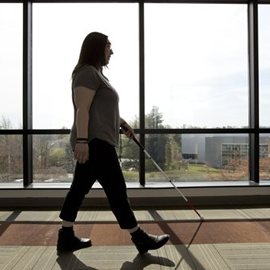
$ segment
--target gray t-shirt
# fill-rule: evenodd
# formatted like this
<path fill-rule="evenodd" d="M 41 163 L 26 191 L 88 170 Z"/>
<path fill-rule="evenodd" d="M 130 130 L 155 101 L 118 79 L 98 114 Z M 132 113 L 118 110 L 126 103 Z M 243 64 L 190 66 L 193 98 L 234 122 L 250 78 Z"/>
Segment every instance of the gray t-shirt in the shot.
<path fill-rule="evenodd" d="M 71 127 L 70 141 L 72 149 L 76 148 L 75 147 L 77 135 L 76 122 L 76 106 L 74 100 L 74 88 L 78 86 L 83 86 L 95 91 L 96 91 L 93 101 L 91 105 L 89 113 L 88 136 L 88 140 L 90 141 L 95 138 L 103 140 L 116 147 L 118 147 L 119 135 L 119 107 L 118 105 L 119 101 L 119 97 L 116 91 L 110 84 L 106 78 L 95 68 L 89 65 L 87 65 L 80 68 L 77 73 L 73 79 L 72 84 L 72 98 L 74 109 L 74 122 L 72 128 Z"/>

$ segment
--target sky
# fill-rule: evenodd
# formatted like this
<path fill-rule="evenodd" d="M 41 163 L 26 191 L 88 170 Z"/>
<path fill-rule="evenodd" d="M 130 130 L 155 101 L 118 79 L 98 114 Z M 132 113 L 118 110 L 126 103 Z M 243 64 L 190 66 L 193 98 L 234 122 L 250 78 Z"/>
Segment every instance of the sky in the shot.
<path fill-rule="evenodd" d="M 145 4 L 145 112 L 149 112 L 153 106 L 158 106 L 163 115 L 165 125 L 175 128 L 187 125 L 210 128 L 228 126 L 242 127 L 248 125 L 248 73 L 247 42 L 247 5 L 197 4 Z M 120 114 L 128 121 L 139 115 L 139 58 L 138 7 L 137 3 L 121 4 L 47 4 L 34 3 L 33 8 L 33 127 L 37 129 L 47 129 L 70 128 L 73 120 L 70 80 L 72 70 L 76 64 L 82 42 L 86 35 L 93 31 L 101 32 L 109 36 L 114 53 L 108 67 L 104 72 L 120 95 Z M 0 4 L 0 34 L 1 38 L 0 49 L 0 115 L 10 119 L 14 128 L 18 128 L 22 120 L 22 4 Z M 270 5 L 264 5 L 259 7 L 260 93 L 260 125 L 270 126 L 270 11 Z"/>

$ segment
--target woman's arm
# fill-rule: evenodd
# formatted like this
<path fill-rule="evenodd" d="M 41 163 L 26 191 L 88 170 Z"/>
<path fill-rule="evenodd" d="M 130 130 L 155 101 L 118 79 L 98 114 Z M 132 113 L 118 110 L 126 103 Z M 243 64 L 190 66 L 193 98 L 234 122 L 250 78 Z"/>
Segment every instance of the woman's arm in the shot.
<path fill-rule="evenodd" d="M 125 123 L 127 122 L 122 118 L 120 116 L 120 126 Z"/>
<path fill-rule="evenodd" d="M 85 87 L 81 86 L 74 88 L 74 100 L 76 108 L 76 122 L 77 134 L 77 138 L 81 138 L 88 139 L 88 130 L 89 112 L 92 102 L 96 92 L 95 91 Z M 76 143 L 74 154 L 74 158 L 80 163 L 85 163 L 88 158 L 89 153 L 88 144 L 86 143 Z"/>

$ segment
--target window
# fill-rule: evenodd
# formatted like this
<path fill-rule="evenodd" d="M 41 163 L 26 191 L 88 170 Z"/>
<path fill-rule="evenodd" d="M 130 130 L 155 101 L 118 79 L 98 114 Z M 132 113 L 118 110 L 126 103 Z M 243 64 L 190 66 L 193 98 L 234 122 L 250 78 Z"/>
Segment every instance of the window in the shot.
<path fill-rule="evenodd" d="M 22 140 L 22 136 L 18 135 L 0 135 L 0 180 L 1 186 L 3 183 L 8 184 L 18 184 L 22 186 L 23 180 L 23 163 Z"/>
<path fill-rule="evenodd" d="M 138 182 L 139 176 L 139 149 L 135 143 L 127 138 L 125 135 L 121 135 L 120 140 L 120 146 L 118 149 L 119 160 L 126 182 Z"/>
<path fill-rule="evenodd" d="M 34 183 L 71 183 L 76 163 L 73 157 L 73 152 L 70 146 L 69 140 L 69 136 L 65 135 L 33 135 L 33 169 L 34 173 L 33 178 Z M 120 142 L 120 148 L 117 150 L 120 157 L 120 162 L 126 181 L 131 182 L 138 181 L 139 177 L 138 171 L 139 167 L 139 151 L 135 144 L 123 135 L 122 134 Z"/>
<path fill-rule="evenodd" d="M 260 179 L 263 180 L 269 180 L 270 178 L 270 134 L 261 134 L 260 137 Z"/>
<path fill-rule="evenodd" d="M 249 176 L 248 167 L 249 167 L 248 146 L 248 136 L 244 134 L 243 135 L 231 134 L 151 134 L 146 137 L 146 147 L 152 157 L 165 172 L 169 176 L 171 180 L 184 181 L 213 181 L 242 180 L 248 180 Z M 145 165 L 146 169 L 146 181 L 162 182 L 167 181 L 162 173 L 161 174 L 148 158 Z"/>
<path fill-rule="evenodd" d="M 260 5 L 259 8 L 259 80 L 260 94 L 259 98 L 260 106 L 260 126 L 270 128 L 270 117 L 269 119 L 270 111 L 270 50 L 269 52 L 270 44 L 270 5 Z"/>
<path fill-rule="evenodd" d="M 27 2 L 34 10 L 23 13 L 23 3 L 0 3 L 0 72 L 0 182 L 4 184 L 19 183 L 26 185 L 31 184 L 32 175 L 23 182 L 23 162 L 33 158 L 33 182 L 38 183 L 71 183 L 75 163 L 69 143 L 69 130 L 73 122 L 73 111 L 71 95 L 71 73 L 78 60 L 82 42 L 88 33 L 98 31 L 109 36 L 114 54 L 104 72 L 120 95 L 120 114 L 139 134 L 147 150 L 171 179 L 182 181 L 246 181 L 250 179 L 255 181 L 269 179 L 268 167 L 270 123 L 269 119 L 270 67 L 270 4 L 259 5 L 254 1 L 247 3 L 211 3 L 207 2 L 187 4 L 180 1 L 172 3 L 146 3 L 142 2 L 126 3 L 102 2 L 62 3 Z M 167 181 L 147 157 L 140 155 L 138 145 L 121 135 L 121 145 L 118 151 L 123 172 L 128 182 L 146 181 L 158 183 Z M 249 69 L 250 42 L 253 38 L 252 29 L 257 26 L 256 18 L 248 9 L 249 4 L 258 7 L 258 20 L 259 40 L 253 40 L 259 44 L 259 67 Z M 259 129 L 249 127 L 249 116 L 257 124 L 258 118 L 254 116 L 258 105 L 250 98 L 249 72 L 252 76 L 259 72 Z M 23 79 L 23 73 L 33 84 L 28 90 L 32 91 L 28 105 L 34 108 L 22 108 Z M 33 127 L 22 130 L 22 109 L 26 113 L 33 112 Z M 23 59 L 29 52 L 33 62 L 33 70 L 23 70 Z M 28 19 L 34 24 L 29 34 L 23 27 Z M 33 43 L 23 47 L 23 40 L 28 34 Z M 31 148 L 22 146 L 27 137 Z M 258 152 L 249 160 L 250 149 Z M 31 171 L 31 160 L 26 175 Z M 255 135 L 253 140 L 249 141 L 249 135 Z M 260 144 L 256 139 L 260 133 Z"/>
<path fill-rule="evenodd" d="M 71 148 L 69 144 L 69 140 L 68 136 L 64 135 L 35 135 L 33 139 L 33 169 L 34 173 L 33 176 L 34 182 L 53 183 L 60 183 L 71 182 L 75 166 L 75 162 L 73 158 L 73 153 Z"/>
<path fill-rule="evenodd" d="M 162 112 L 164 121 L 154 123 L 150 128 L 191 128 L 195 127 L 204 128 L 231 127 L 242 128 L 248 126 L 248 80 L 247 5 L 197 4 L 145 4 L 145 81 L 146 111 L 150 112 L 154 106 Z"/>
<path fill-rule="evenodd" d="M 138 4 L 132 4 L 43 4 L 37 3 L 33 5 L 33 126 L 37 129 L 52 129 L 71 128 L 73 121 L 73 110 L 71 98 L 71 73 L 78 60 L 81 46 L 84 39 L 88 33 L 96 31 L 108 35 L 111 42 L 114 54 L 111 58 L 109 66 L 104 72 L 120 95 L 120 107 L 121 115 L 128 121 L 138 114 L 138 87 L 139 83 L 138 74 L 138 63 L 139 59 L 138 50 Z"/>
<path fill-rule="evenodd" d="M 78 60 L 81 46 L 84 39 L 88 33 L 96 31 L 108 35 L 114 53 L 107 70 L 105 67 L 104 72 L 120 95 L 120 108 L 121 116 L 127 120 L 130 124 L 138 126 L 137 120 L 138 116 L 139 75 L 138 70 L 139 61 L 138 48 L 138 4 L 46 4 L 34 3 L 33 8 L 33 126 L 37 129 L 70 129 L 73 122 L 73 110 L 71 96 L 71 73 Z M 68 136 L 62 135 L 41 135 L 34 137 L 34 153 L 33 157 L 34 177 L 34 182 L 71 182 L 75 164 L 72 151 L 69 146 Z M 138 151 L 133 152 L 131 159 L 129 147 L 125 147 L 121 163 L 127 180 L 138 181 Z M 61 24 L 59 20 L 59 14 L 61 14 Z M 124 138 L 122 143 L 126 145 Z M 135 154 L 136 158 L 132 159 Z"/>
<path fill-rule="evenodd" d="M 22 129 L 22 58 L 23 56 L 22 51 L 23 47 L 22 38 L 22 4 L 0 4 L 0 34 L 1 38 L 0 49 L 0 118 L 0 129 Z"/>

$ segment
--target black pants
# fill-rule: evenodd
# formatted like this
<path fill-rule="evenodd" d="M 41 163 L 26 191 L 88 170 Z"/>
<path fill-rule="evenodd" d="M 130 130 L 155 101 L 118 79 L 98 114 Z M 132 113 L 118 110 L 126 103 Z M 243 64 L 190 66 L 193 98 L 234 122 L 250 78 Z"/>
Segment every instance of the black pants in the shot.
<path fill-rule="evenodd" d="M 106 142 L 98 139 L 94 139 L 89 144 L 89 159 L 84 165 L 77 162 L 71 187 L 66 197 L 60 214 L 60 218 L 66 221 L 74 222 L 76 218 L 79 209 L 85 196 L 89 191 L 96 180 L 101 184 L 107 196 L 111 209 L 115 216 L 119 224 L 122 229 L 129 229 L 133 228 L 138 224 L 130 206 L 127 194 L 126 184 L 120 166 L 115 148 Z"/>

